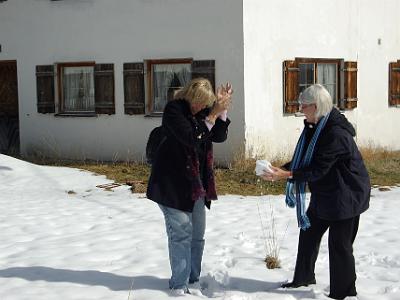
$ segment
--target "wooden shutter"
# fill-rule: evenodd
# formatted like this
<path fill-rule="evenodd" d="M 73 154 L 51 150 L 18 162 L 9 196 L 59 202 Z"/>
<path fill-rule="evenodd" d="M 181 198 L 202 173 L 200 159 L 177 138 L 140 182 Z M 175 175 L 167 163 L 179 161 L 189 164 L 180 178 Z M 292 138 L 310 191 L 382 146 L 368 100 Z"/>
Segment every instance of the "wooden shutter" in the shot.
<path fill-rule="evenodd" d="M 283 62 L 283 75 L 284 107 L 284 113 L 288 113 L 290 114 L 299 111 L 299 105 L 298 101 L 299 93 L 299 67 L 297 61 L 288 60 Z"/>
<path fill-rule="evenodd" d="M 38 113 L 55 113 L 55 102 L 54 79 L 54 65 L 37 65 L 36 68 L 36 74 L 37 96 L 37 107 Z"/>
<path fill-rule="evenodd" d="M 136 114 L 145 114 L 145 104 L 144 81 L 144 63 L 124 63 L 123 67 L 124 79 L 124 106 L 125 114 L 133 115 Z"/>
<path fill-rule="evenodd" d="M 0 117 L 5 116 L 14 118 L 14 117 L 18 118 L 19 111 L 18 106 L 18 92 L 17 69 L 17 61 L 0 61 Z"/>
<path fill-rule="evenodd" d="M 202 77 L 208 79 L 211 83 L 215 92 L 215 60 L 196 60 L 192 62 L 192 79 Z"/>
<path fill-rule="evenodd" d="M 398 62 L 391 62 L 389 65 L 389 105 L 391 106 L 395 106 L 400 105 L 400 60 L 396 61 Z"/>
<path fill-rule="evenodd" d="M 343 110 L 348 110 L 356 108 L 358 99 L 357 96 L 357 62 L 352 62 L 348 61 L 342 63 L 341 72 L 341 78 L 343 78 L 343 81 L 341 95 L 343 95 L 339 101 L 339 108 Z"/>
<path fill-rule="evenodd" d="M 114 64 L 96 64 L 94 68 L 94 75 L 95 97 L 95 110 L 97 114 L 115 114 L 115 106 L 114 83 Z"/>

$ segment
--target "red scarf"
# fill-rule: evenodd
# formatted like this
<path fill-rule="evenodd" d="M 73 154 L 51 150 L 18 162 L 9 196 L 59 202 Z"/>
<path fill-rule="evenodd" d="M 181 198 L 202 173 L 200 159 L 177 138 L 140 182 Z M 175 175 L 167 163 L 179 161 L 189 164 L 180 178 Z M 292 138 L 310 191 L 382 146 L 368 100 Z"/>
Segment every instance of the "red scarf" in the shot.
<path fill-rule="evenodd" d="M 201 198 L 205 197 L 209 201 L 213 200 L 217 200 L 214 172 L 213 169 L 213 154 L 212 143 L 207 143 L 206 156 L 206 168 L 205 172 L 206 180 L 206 189 L 204 189 L 203 183 L 200 175 L 201 175 L 199 168 L 200 165 L 199 160 L 197 153 L 193 147 L 190 151 L 190 154 L 188 158 L 190 168 L 190 172 L 192 189 L 192 200 L 195 201 Z"/>

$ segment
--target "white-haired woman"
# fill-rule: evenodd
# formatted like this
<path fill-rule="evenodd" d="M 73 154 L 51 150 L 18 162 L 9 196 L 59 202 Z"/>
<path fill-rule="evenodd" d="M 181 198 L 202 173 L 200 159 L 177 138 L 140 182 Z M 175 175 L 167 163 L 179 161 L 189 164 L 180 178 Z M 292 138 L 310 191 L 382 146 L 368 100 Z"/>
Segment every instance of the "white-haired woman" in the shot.
<path fill-rule="evenodd" d="M 297 144 L 292 160 L 281 168 L 272 167 L 273 172 L 265 173 L 263 178 L 270 181 L 279 180 L 287 180 L 286 197 L 286 204 L 291 207 L 296 206 L 298 224 L 300 228 L 297 257 L 293 281 L 283 284 L 283 288 L 295 288 L 316 283 L 314 271 L 322 236 L 329 228 L 328 246 L 329 250 L 330 290 L 329 298 L 338 299 L 343 299 L 348 296 L 353 296 L 357 295 L 355 283 L 356 279 L 355 264 L 352 245 L 357 234 L 360 214 L 367 210 L 369 206 L 370 190 L 370 179 L 360 153 L 354 140 L 355 130 L 345 117 L 333 106 L 331 97 L 328 91 L 320 84 L 316 84 L 309 87 L 302 92 L 299 98 L 300 107 L 305 116 L 304 129 Z M 305 210 L 305 189 L 307 183 L 311 194 L 309 208 Z"/>
<path fill-rule="evenodd" d="M 204 244 L 204 237 L 206 222 L 205 206 L 210 207 L 211 200 L 217 200 L 213 168 L 213 142 L 221 143 L 226 140 L 230 121 L 227 117 L 227 110 L 231 104 L 232 86 L 227 84 L 218 88 L 215 95 L 212 85 L 206 78 L 197 78 L 190 81 L 187 86 L 177 92 L 173 100 L 168 102 L 163 112 L 162 126 L 168 138 L 160 145 L 153 163 L 148 185 L 147 197 L 158 203 L 164 216 L 168 240 L 169 256 L 172 274 L 169 284 L 172 295 L 183 295 L 189 292 L 188 285 L 193 284 L 191 288 L 198 288 Z"/>

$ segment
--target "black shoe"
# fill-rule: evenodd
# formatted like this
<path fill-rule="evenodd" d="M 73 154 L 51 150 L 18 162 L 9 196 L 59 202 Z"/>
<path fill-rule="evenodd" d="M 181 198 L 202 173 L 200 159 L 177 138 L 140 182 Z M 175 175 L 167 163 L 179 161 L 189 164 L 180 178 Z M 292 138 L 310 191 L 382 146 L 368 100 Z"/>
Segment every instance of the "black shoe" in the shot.
<path fill-rule="evenodd" d="M 346 298 L 347 297 L 353 297 L 357 296 L 357 293 L 350 293 L 349 295 L 343 296 L 336 296 L 331 294 L 327 295 L 330 298 L 337 300 L 342 300 Z"/>
<path fill-rule="evenodd" d="M 294 281 L 282 284 L 281 287 L 284 288 L 296 288 L 304 286 L 307 286 L 312 284 L 316 284 L 316 280 L 315 279 L 307 282 L 296 282 Z"/>

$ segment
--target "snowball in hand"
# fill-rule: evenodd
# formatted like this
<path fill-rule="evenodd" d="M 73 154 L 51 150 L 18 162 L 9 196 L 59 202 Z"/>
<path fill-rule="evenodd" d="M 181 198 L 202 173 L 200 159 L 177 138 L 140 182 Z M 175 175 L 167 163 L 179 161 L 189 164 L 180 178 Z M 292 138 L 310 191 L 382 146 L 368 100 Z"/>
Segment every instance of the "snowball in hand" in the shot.
<path fill-rule="evenodd" d="M 272 171 L 271 167 L 272 166 L 270 162 L 266 160 L 257 160 L 256 162 L 256 166 L 255 171 L 256 175 L 260 176 L 264 174 L 264 172 L 268 172 L 273 173 L 273 169 Z"/>

